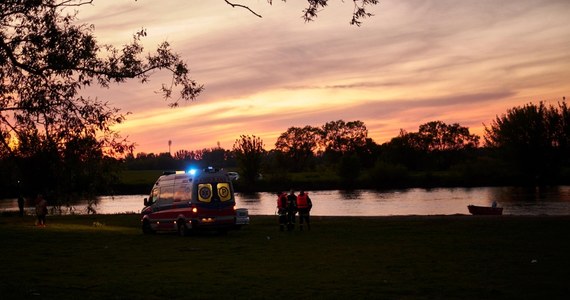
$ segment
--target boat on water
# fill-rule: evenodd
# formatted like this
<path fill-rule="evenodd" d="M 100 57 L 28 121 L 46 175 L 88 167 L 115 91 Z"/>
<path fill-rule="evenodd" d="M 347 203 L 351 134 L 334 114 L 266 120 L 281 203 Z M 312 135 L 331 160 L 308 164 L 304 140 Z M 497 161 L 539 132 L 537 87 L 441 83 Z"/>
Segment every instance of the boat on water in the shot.
<path fill-rule="evenodd" d="M 492 207 L 484 206 L 468 205 L 468 209 L 471 214 L 474 215 L 502 215 L 503 211 L 503 207 Z"/>

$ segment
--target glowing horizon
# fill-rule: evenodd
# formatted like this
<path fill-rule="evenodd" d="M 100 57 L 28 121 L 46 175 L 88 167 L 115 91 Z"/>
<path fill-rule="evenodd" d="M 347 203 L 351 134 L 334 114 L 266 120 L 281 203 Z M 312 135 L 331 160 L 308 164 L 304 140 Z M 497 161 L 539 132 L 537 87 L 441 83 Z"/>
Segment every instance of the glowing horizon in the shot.
<path fill-rule="evenodd" d="M 147 29 L 146 50 L 150 51 L 159 43 L 166 40 L 188 62 L 192 78 L 205 86 L 205 92 L 195 101 L 170 110 L 155 92 L 168 78 L 157 72 L 146 85 L 131 82 L 104 90 L 95 89 L 87 91 L 132 114 L 116 129 L 138 145 L 135 152 L 160 153 L 168 151 L 168 141 L 172 140 L 172 152 L 216 147 L 218 143 L 228 150 L 240 135 L 255 135 L 263 139 L 266 149 L 273 149 L 276 138 L 290 127 L 319 126 L 334 120 L 361 121 L 367 126 L 370 138 L 380 144 L 398 135 L 400 129 L 416 132 L 421 124 L 437 120 L 469 127 L 470 132 L 483 137 L 483 126 L 513 107 L 541 101 L 556 103 L 568 94 L 570 73 L 570 27 L 565 14 L 570 10 L 570 2 L 562 0 L 536 1 L 426 1 L 414 0 L 383 2 L 370 11 L 376 15 L 366 20 L 362 27 L 349 26 L 352 4 L 332 1 L 313 23 L 304 23 L 300 16 L 306 2 L 275 2 L 272 6 L 260 1 L 239 1 L 264 16 L 259 19 L 243 9 L 232 8 L 223 1 L 193 2 L 173 0 L 165 2 L 133 1 L 94 2 L 93 6 L 80 7 L 79 23 L 93 23 L 98 41 L 119 46 L 129 41 L 133 33 L 143 27 Z"/>

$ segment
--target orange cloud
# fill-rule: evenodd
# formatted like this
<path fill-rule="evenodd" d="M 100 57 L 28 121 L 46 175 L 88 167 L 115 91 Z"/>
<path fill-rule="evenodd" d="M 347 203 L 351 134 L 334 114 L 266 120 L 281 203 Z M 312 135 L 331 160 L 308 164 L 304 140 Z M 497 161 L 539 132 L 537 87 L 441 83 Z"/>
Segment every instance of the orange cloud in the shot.
<path fill-rule="evenodd" d="M 367 126 L 371 137 L 377 142 L 384 142 L 397 135 L 400 128 L 413 131 L 426 122 L 438 120 L 470 127 L 472 132 L 482 134 L 482 125 L 512 107 L 542 100 L 557 101 L 568 94 L 570 73 L 570 23 L 567 19 L 570 1 L 457 1 L 451 0 L 382 2 L 374 11 L 375 15 L 358 28 L 348 25 L 352 9 L 349 3 L 335 3 L 323 11 L 315 22 L 305 24 L 300 17 L 304 3 L 274 3 L 273 7 L 262 2 L 251 4 L 264 18 L 258 18 L 244 10 L 231 8 L 222 1 L 204 1 L 190 2 L 179 0 L 163 2 L 153 1 L 124 2 L 96 1 L 93 7 L 82 8 L 79 15 L 84 22 L 94 23 L 99 41 L 120 45 L 129 41 L 132 33 L 144 26 L 149 34 L 145 44 L 150 49 L 160 41 L 167 40 L 188 61 L 193 78 L 204 84 L 206 89 L 198 100 L 172 110 L 153 92 L 169 79 L 159 72 L 146 86 L 134 82 L 104 90 L 87 90 L 132 113 L 118 129 L 138 144 L 137 152 L 166 152 L 168 139 L 173 141 L 173 149 L 191 150 L 217 146 L 217 141 L 226 149 L 242 134 L 254 134 L 261 137 L 268 148 L 272 148 L 277 136 L 291 126 L 320 125 L 333 120 L 362 120 Z"/>

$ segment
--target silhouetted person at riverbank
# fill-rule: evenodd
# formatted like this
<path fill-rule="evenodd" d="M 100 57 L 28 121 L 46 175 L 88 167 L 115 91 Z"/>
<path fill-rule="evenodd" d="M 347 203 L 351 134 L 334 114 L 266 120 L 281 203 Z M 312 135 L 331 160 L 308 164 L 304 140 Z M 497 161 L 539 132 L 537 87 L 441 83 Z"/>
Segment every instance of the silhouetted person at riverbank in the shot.
<path fill-rule="evenodd" d="M 294 193 L 294 190 L 291 190 L 289 195 L 287 197 L 287 227 L 288 231 L 290 231 L 294 230 L 295 224 L 295 216 L 297 212 L 297 197 Z"/>
<path fill-rule="evenodd" d="M 36 202 L 36 207 L 35 207 L 37 219 L 37 226 L 45 227 L 46 226 L 47 206 L 47 202 L 40 193 L 37 197 Z"/>
<path fill-rule="evenodd" d="M 17 202 L 18 202 L 19 214 L 20 217 L 23 217 L 24 215 L 24 206 L 25 202 L 23 196 L 21 195 L 19 195 Z"/>
<path fill-rule="evenodd" d="M 304 222 L 305 220 L 307 225 L 307 229 L 310 230 L 310 211 L 312 207 L 312 202 L 308 195 L 308 193 L 305 193 L 302 189 L 297 197 L 297 208 L 299 212 L 299 226 L 301 231 L 303 230 Z"/>
<path fill-rule="evenodd" d="M 278 193 L 277 194 L 277 208 L 278 218 L 280 229 L 280 231 L 284 231 L 284 229 L 287 223 L 287 196 L 286 192 L 280 192 Z"/>

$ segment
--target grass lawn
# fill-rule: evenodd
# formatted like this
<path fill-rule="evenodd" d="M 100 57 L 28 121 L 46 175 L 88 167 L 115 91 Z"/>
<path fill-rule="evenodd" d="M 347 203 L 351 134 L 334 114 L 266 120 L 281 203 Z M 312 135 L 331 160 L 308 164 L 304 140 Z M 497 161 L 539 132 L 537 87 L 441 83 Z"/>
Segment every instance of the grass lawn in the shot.
<path fill-rule="evenodd" d="M 570 217 L 524 216 L 483 217 L 465 216 L 353 217 L 314 217 L 311 231 L 279 232 L 275 216 L 251 216 L 251 225 L 226 235 L 204 234 L 183 238 L 172 234 L 142 235 L 138 215 L 48 216 L 48 226 L 44 228 L 33 227 L 34 218 L 30 216 L 22 218 L 10 215 L 0 215 L 0 275 L 0 299 L 193 299 L 197 298 L 236 299 L 268 298 L 283 299 L 311 298 L 324 299 L 370 298 L 389 299 L 561 299 L 570 294 L 570 240 L 568 236 Z"/>

